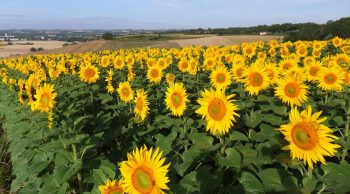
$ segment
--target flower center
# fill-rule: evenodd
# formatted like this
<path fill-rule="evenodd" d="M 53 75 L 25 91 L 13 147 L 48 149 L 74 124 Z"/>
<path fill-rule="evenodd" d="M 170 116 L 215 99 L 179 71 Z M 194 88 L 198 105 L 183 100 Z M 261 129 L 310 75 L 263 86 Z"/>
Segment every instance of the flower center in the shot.
<path fill-rule="evenodd" d="M 182 64 L 182 68 L 185 69 L 189 68 L 188 67 L 188 63 L 187 62 L 183 62 Z"/>
<path fill-rule="evenodd" d="M 315 76 L 316 76 L 318 72 L 320 69 L 318 66 L 314 66 L 312 67 L 311 67 L 309 71 L 310 75 Z"/>
<path fill-rule="evenodd" d="M 176 92 L 174 92 L 171 97 L 171 100 L 174 107 L 177 108 L 181 105 L 182 101 L 182 99 L 180 95 Z"/>
<path fill-rule="evenodd" d="M 268 75 L 270 78 L 270 79 L 274 79 L 275 75 L 274 71 L 271 69 L 267 69 Z"/>
<path fill-rule="evenodd" d="M 49 94 L 45 93 L 41 96 L 41 102 L 44 106 L 48 106 L 49 101 L 50 97 Z"/>
<path fill-rule="evenodd" d="M 242 73 L 244 69 L 241 67 L 236 70 L 236 74 L 239 78 L 242 77 Z"/>
<path fill-rule="evenodd" d="M 130 92 L 128 88 L 124 88 L 123 87 L 122 92 L 124 96 L 129 96 Z"/>
<path fill-rule="evenodd" d="M 318 140 L 317 139 L 317 132 L 315 128 L 314 128 L 312 124 L 304 121 L 303 121 L 293 126 L 295 127 L 292 128 L 292 139 L 295 144 L 300 148 L 304 150 L 309 150 L 313 149 L 316 145 Z"/>
<path fill-rule="evenodd" d="M 94 77 L 95 73 L 95 70 L 91 68 L 90 68 L 86 70 L 85 73 L 85 74 L 87 78 L 91 78 Z"/>
<path fill-rule="evenodd" d="M 251 48 L 247 48 L 246 51 L 246 52 L 248 55 L 252 53 L 252 49 Z"/>
<path fill-rule="evenodd" d="M 218 73 L 216 77 L 216 81 L 219 83 L 224 83 L 226 79 L 226 78 L 225 74 L 221 73 Z"/>
<path fill-rule="evenodd" d="M 139 98 L 137 98 L 136 104 L 136 108 L 141 111 L 142 111 L 143 107 L 143 101 L 140 96 Z"/>
<path fill-rule="evenodd" d="M 131 180 L 132 178 L 132 184 L 136 190 L 143 194 L 145 194 L 149 193 L 153 190 L 154 184 L 154 179 L 152 175 L 153 174 L 151 170 L 147 168 L 143 167 L 140 167 L 136 169 L 132 175 Z"/>
<path fill-rule="evenodd" d="M 325 83 L 330 84 L 334 84 L 337 80 L 337 76 L 333 73 L 327 73 L 324 77 L 324 79 Z"/>
<path fill-rule="evenodd" d="M 301 89 L 300 88 L 298 84 L 294 82 L 293 82 L 286 84 L 286 86 L 284 88 L 285 93 L 288 97 L 293 98 L 297 97 L 299 94 Z"/>
<path fill-rule="evenodd" d="M 114 188 L 107 193 L 109 194 L 122 194 L 125 192 L 120 188 Z"/>
<path fill-rule="evenodd" d="M 292 64 L 288 62 L 289 63 L 284 63 L 282 66 L 283 70 L 287 70 L 292 67 Z"/>
<path fill-rule="evenodd" d="M 158 69 L 152 69 L 151 72 L 151 77 L 153 78 L 157 78 L 159 76 L 159 72 Z"/>
<path fill-rule="evenodd" d="M 251 73 L 249 76 L 249 79 L 252 86 L 261 86 L 263 83 L 263 78 L 261 74 L 257 72 L 253 72 L 255 73 Z"/>
<path fill-rule="evenodd" d="M 216 99 L 211 100 L 208 106 L 208 112 L 211 118 L 217 121 L 220 121 L 225 117 L 226 113 L 226 107 L 223 101 L 223 100 L 215 98 Z"/>

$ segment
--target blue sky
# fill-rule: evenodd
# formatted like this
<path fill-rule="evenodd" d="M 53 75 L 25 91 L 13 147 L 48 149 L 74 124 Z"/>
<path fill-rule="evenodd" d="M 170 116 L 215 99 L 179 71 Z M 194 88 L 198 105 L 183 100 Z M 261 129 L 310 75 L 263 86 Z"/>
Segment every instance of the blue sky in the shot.
<path fill-rule="evenodd" d="M 0 29 L 123 29 L 127 28 L 138 29 L 151 29 L 196 28 L 201 27 L 205 28 L 253 26 L 266 24 L 311 22 L 324 23 L 330 20 L 336 20 L 342 17 L 350 16 L 350 0 L 0 0 Z"/>

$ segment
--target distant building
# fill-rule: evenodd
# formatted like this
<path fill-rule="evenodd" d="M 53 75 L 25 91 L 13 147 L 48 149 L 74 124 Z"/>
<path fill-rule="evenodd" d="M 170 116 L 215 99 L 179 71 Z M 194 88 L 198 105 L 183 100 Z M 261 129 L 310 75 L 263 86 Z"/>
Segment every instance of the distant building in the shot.
<path fill-rule="evenodd" d="M 269 32 L 260 32 L 259 35 L 265 35 L 269 34 Z"/>
<path fill-rule="evenodd" d="M 19 39 L 12 35 L 12 36 L 7 34 L 6 32 L 4 36 L 0 36 L 0 40 L 3 41 L 18 41 Z"/>

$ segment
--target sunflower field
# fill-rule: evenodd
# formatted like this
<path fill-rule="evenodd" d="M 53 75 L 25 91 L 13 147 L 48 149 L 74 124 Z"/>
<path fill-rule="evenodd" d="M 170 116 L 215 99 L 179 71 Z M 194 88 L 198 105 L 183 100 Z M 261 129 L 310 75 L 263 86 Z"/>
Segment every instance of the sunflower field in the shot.
<path fill-rule="evenodd" d="M 176 193 L 181 194 L 208 193 L 349 193 L 350 159 L 348 152 L 350 145 L 349 127 L 350 117 L 350 40 L 336 37 L 328 41 L 302 41 L 281 43 L 277 41 L 246 43 L 239 45 L 163 49 L 159 48 L 140 48 L 77 54 L 62 54 L 40 55 L 0 60 L 0 121 L 7 135 L 8 151 L 11 155 L 12 169 L 11 192 L 23 194 L 40 193 L 100 193 L 104 194 L 139 193 Z"/>

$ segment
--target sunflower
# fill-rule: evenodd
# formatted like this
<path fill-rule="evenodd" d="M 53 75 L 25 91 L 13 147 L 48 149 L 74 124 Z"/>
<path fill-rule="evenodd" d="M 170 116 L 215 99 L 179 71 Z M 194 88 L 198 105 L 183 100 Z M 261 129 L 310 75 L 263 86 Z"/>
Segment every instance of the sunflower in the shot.
<path fill-rule="evenodd" d="M 284 60 L 279 63 L 279 67 L 281 72 L 284 72 L 296 66 L 297 66 L 297 62 L 294 60 L 288 59 L 286 59 Z"/>
<path fill-rule="evenodd" d="M 188 101 L 186 91 L 182 83 L 173 83 L 175 84 L 170 84 L 168 88 L 167 89 L 166 96 L 166 100 L 165 98 L 167 108 L 171 110 L 173 115 L 176 116 L 182 116 L 186 108 L 186 104 Z"/>
<path fill-rule="evenodd" d="M 322 68 L 323 64 L 318 61 L 314 61 L 316 62 L 310 63 L 304 66 L 304 69 L 307 80 L 311 81 L 315 81 L 319 78 L 317 76 L 320 71 Z"/>
<path fill-rule="evenodd" d="M 122 101 L 127 102 L 131 101 L 133 98 L 133 91 L 129 83 L 130 82 L 122 82 L 118 84 L 120 85 L 119 86 L 117 90 L 117 91 Z"/>
<path fill-rule="evenodd" d="M 108 178 L 107 181 L 105 185 L 99 185 L 98 188 L 101 194 L 124 194 L 124 190 L 122 185 L 121 182 L 122 181 L 115 181 L 117 180 L 110 181 Z"/>
<path fill-rule="evenodd" d="M 99 78 L 99 72 L 98 68 L 90 64 L 83 66 L 80 69 L 80 77 L 81 81 L 89 83 L 95 83 Z"/>
<path fill-rule="evenodd" d="M 335 57 L 335 61 L 337 65 L 343 66 L 346 67 L 347 65 L 347 63 L 348 65 L 350 61 L 350 57 L 348 55 L 344 54 L 337 54 Z"/>
<path fill-rule="evenodd" d="M 147 73 L 147 77 L 149 81 L 157 84 L 161 81 L 162 77 L 163 74 L 161 69 L 159 67 L 155 66 L 154 66 L 150 68 L 149 68 Z"/>
<path fill-rule="evenodd" d="M 125 67 L 124 58 L 121 56 L 116 56 L 113 61 L 114 62 L 113 64 L 115 69 L 119 69 L 117 70 L 123 69 L 124 65 Z"/>
<path fill-rule="evenodd" d="M 175 82 L 176 76 L 175 75 L 171 73 L 167 73 L 166 76 L 166 81 L 168 85 L 173 84 Z"/>
<path fill-rule="evenodd" d="M 258 65 L 254 64 L 253 65 L 249 67 L 245 72 L 244 70 L 244 75 L 245 79 L 244 80 L 245 86 L 245 90 L 249 92 L 250 95 L 257 95 L 261 90 L 266 89 L 269 85 L 269 79 L 268 72 L 265 71 L 265 69 Z"/>
<path fill-rule="evenodd" d="M 134 112 L 136 116 L 136 117 L 142 119 L 140 120 L 144 120 L 146 117 L 148 113 L 149 109 L 149 102 L 147 98 L 147 92 L 146 92 L 142 89 L 138 89 L 137 91 L 136 89 L 135 106 Z"/>
<path fill-rule="evenodd" d="M 110 57 L 105 55 L 106 56 L 102 56 L 101 59 L 100 65 L 105 68 L 109 66 L 110 64 Z"/>
<path fill-rule="evenodd" d="M 204 69 L 206 70 L 210 70 L 214 68 L 217 64 L 217 63 L 214 57 L 206 57 L 204 61 Z"/>
<path fill-rule="evenodd" d="M 313 169 L 313 164 L 319 161 L 324 164 L 326 163 L 324 157 L 325 156 L 334 156 L 336 151 L 335 149 L 341 147 L 333 142 L 337 137 L 331 134 L 332 130 L 326 126 L 322 124 L 327 118 L 319 118 L 322 112 L 317 112 L 312 115 L 312 109 L 309 105 L 308 108 L 300 113 L 296 107 L 292 109 L 289 115 L 290 122 L 286 125 L 282 125 L 279 129 L 289 143 L 284 149 L 290 150 L 291 157 L 294 159 L 303 160 L 305 165 L 307 163 L 310 168 Z"/>
<path fill-rule="evenodd" d="M 114 88 L 112 84 L 113 78 L 113 73 L 114 73 L 111 69 L 107 71 L 108 76 L 106 77 L 105 81 L 107 82 L 107 86 L 106 88 L 109 94 L 112 94 L 114 90 Z"/>
<path fill-rule="evenodd" d="M 278 79 L 279 75 L 277 66 L 275 64 L 271 63 L 266 63 L 265 66 L 265 70 L 268 74 L 269 80 L 270 85 L 272 85 L 276 83 Z"/>
<path fill-rule="evenodd" d="M 134 75 L 133 70 L 132 68 L 128 68 L 127 79 L 130 83 L 134 78 L 136 76 Z"/>
<path fill-rule="evenodd" d="M 211 82 L 211 84 L 217 89 L 225 89 L 233 82 L 231 81 L 232 77 L 230 73 L 226 68 L 225 66 L 219 66 L 213 71 L 212 72 L 210 76 Z"/>
<path fill-rule="evenodd" d="M 289 76 L 289 77 L 278 80 L 276 89 L 275 90 L 275 95 L 279 98 L 285 103 L 289 104 L 291 106 L 295 105 L 297 106 L 301 106 L 301 104 L 307 100 L 307 96 L 308 92 L 307 89 L 308 87 L 299 79 L 297 79 L 293 76 Z"/>
<path fill-rule="evenodd" d="M 323 90 L 334 91 L 340 91 L 344 88 L 342 87 L 344 76 L 343 72 L 341 68 L 335 65 L 331 66 L 333 67 L 325 67 L 320 70 L 320 73 L 318 73 L 318 79 L 319 83 L 318 87 L 322 88 Z"/>
<path fill-rule="evenodd" d="M 132 153 L 128 153 L 128 161 L 122 161 L 119 165 L 121 174 L 123 178 L 123 185 L 126 193 L 133 194 L 161 194 L 165 192 L 162 190 L 169 190 L 168 186 L 166 185 L 169 181 L 167 174 L 170 164 L 164 165 L 165 159 L 166 158 L 162 158 L 162 152 L 157 147 L 154 151 L 152 147 L 149 151 L 146 146 L 140 149 L 136 148 Z"/>
<path fill-rule="evenodd" d="M 183 73 L 187 72 L 189 69 L 190 65 L 188 61 L 186 60 L 188 59 L 183 58 L 179 61 L 178 66 L 179 70 Z"/>
<path fill-rule="evenodd" d="M 197 100 L 200 106 L 200 108 L 196 110 L 196 113 L 201 115 L 207 122 L 206 130 L 212 134 L 218 136 L 226 134 L 233 125 L 233 121 L 236 121 L 235 116 L 239 116 L 236 111 L 238 110 L 237 104 L 236 106 L 231 99 L 235 96 L 233 95 L 226 96 L 223 91 L 219 90 L 213 91 L 215 90 L 204 90 L 201 94 L 202 97 Z"/>
<path fill-rule="evenodd" d="M 190 58 L 190 65 L 189 70 L 188 70 L 191 75 L 195 75 L 197 74 L 198 66 L 198 61 L 196 59 L 192 58 L 191 60 Z"/>
<path fill-rule="evenodd" d="M 251 58 L 256 54 L 256 46 L 252 44 L 247 44 L 243 46 L 243 54 L 248 57 Z"/>
<path fill-rule="evenodd" d="M 234 63 L 231 70 L 233 79 L 238 82 L 242 83 L 244 82 L 244 78 L 243 73 L 247 68 L 247 66 L 243 63 L 236 63 L 235 65 Z"/>
<path fill-rule="evenodd" d="M 34 95 L 35 99 L 36 99 L 34 103 L 35 109 L 37 109 L 41 111 L 42 112 L 47 112 L 51 111 L 54 107 L 55 103 L 54 99 L 55 99 L 57 95 L 58 94 L 54 92 L 54 86 L 50 84 L 45 83 L 44 85 L 39 87 L 36 91 L 36 94 Z"/>
<path fill-rule="evenodd" d="M 334 47 L 340 47 L 341 43 L 342 45 L 343 40 L 337 36 L 336 37 L 332 39 L 332 43 Z"/>

